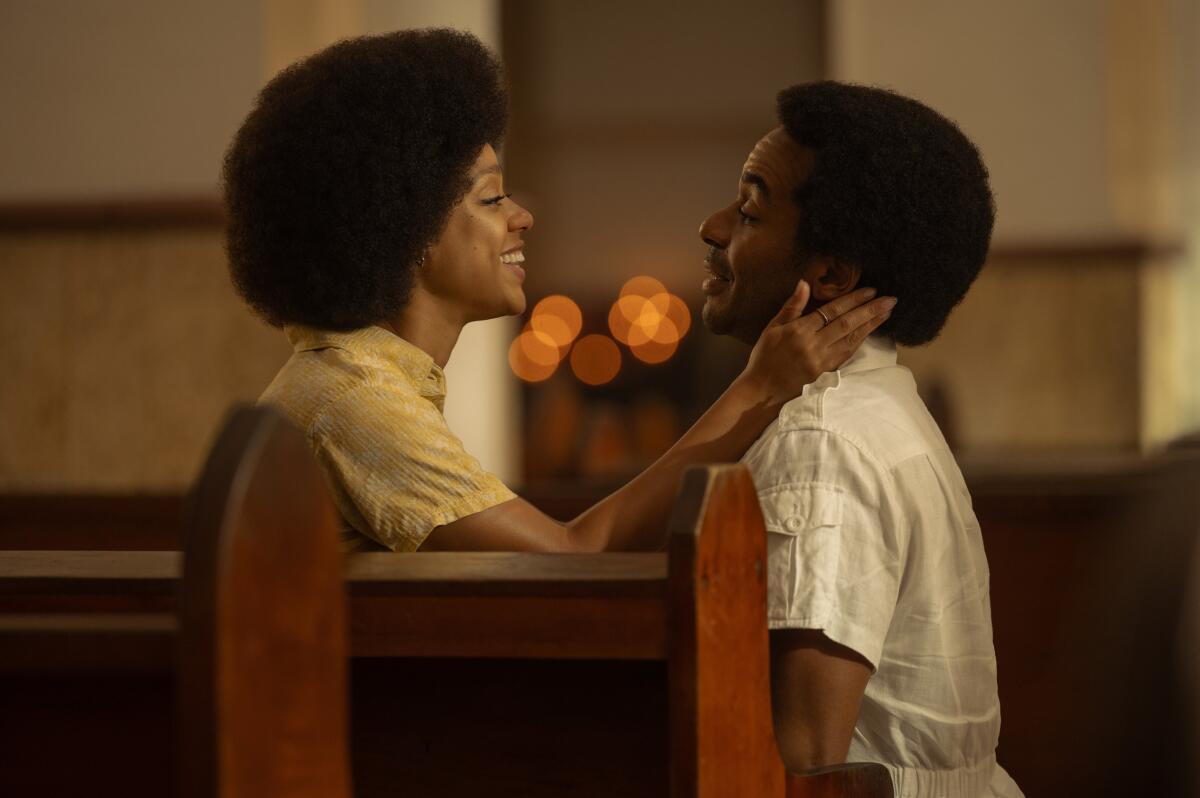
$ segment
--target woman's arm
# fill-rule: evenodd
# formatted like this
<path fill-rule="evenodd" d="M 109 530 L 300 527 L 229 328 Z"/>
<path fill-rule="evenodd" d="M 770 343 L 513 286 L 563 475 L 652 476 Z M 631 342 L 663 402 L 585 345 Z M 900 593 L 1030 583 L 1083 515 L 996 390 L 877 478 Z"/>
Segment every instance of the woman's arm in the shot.
<path fill-rule="evenodd" d="M 818 313 L 799 316 L 809 299 L 809 286 L 804 281 L 764 331 L 751 353 L 747 367 L 698 421 L 662 457 L 633 480 L 567 524 L 557 522 L 518 498 L 436 528 L 421 546 L 422 550 L 478 550 L 585 551 L 656 549 L 665 543 L 666 525 L 681 474 L 689 465 L 737 460 L 776 417 L 781 407 L 821 374 L 837 368 L 849 358 L 870 333 L 887 319 L 895 302 L 887 297 L 873 301 L 874 289 L 861 289 L 822 306 L 831 323 L 826 326 Z"/>

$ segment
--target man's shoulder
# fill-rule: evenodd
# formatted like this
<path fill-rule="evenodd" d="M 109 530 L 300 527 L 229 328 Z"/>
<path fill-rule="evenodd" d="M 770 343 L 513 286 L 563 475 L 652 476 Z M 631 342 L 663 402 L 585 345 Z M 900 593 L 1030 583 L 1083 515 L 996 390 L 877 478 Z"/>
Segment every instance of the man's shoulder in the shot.
<path fill-rule="evenodd" d="M 824 375 L 805 389 L 804 393 L 784 406 L 777 422 L 763 436 L 800 439 L 818 436 L 836 441 L 843 447 L 853 447 L 863 457 L 889 470 L 903 461 L 947 447 L 944 438 L 919 396 L 915 381 L 908 369 L 898 365 L 850 373 L 834 372 Z"/>

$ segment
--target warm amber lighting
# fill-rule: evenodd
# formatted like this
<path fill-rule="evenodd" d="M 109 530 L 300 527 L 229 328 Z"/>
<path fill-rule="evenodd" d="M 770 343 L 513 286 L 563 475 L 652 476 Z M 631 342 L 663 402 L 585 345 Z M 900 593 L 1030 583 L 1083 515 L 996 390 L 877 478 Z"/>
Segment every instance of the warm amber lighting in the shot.
<path fill-rule="evenodd" d="M 560 351 L 554 338 L 543 332 L 532 330 L 527 327 L 516 340 L 525 359 L 542 366 L 555 365 L 562 359 Z"/>
<path fill-rule="evenodd" d="M 664 312 L 667 319 L 671 321 L 675 328 L 678 339 L 682 339 L 690 329 L 691 319 L 690 312 L 685 302 L 677 296 L 668 294 L 667 307 Z"/>
<path fill-rule="evenodd" d="M 667 292 L 665 285 L 660 281 L 652 277 L 646 276 L 636 276 L 627 281 L 623 286 L 620 292 L 619 297 L 637 296 L 647 299 Z"/>
<path fill-rule="evenodd" d="M 547 334 L 527 329 L 516 338 L 510 346 L 508 357 L 511 369 L 518 378 L 528 382 L 537 382 L 547 379 L 553 374 L 561 360 L 560 350 L 555 343 Z"/>
<path fill-rule="evenodd" d="M 691 322 L 690 311 L 681 299 L 667 292 L 661 282 L 649 277 L 634 277 L 623 286 L 620 297 L 610 310 L 608 320 L 610 331 L 617 340 L 630 347 L 636 357 L 644 362 L 654 364 L 663 362 L 675 353 L 679 342 L 689 329 Z"/>
<path fill-rule="evenodd" d="M 570 355 L 571 369 L 579 380 L 590 385 L 602 385 L 612 380 L 619 372 L 621 361 L 620 351 L 613 340 L 604 335 L 592 334 L 583 337 L 577 341 Z"/>
<path fill-rule="evenodd" d="M 565 351 L 571 344 L 575 337 L 566 321 L 557 316 L 546 314 L 533 317 L 525 329 L 534 333 L 540 342 L 548 343 L 565 355 Z"/>
<path fill-rule="evenodd" d="M 631 352 L 637 359 L 649 364 L 658 364 L 666 361 L 674 354 L 678 346 L 678 339 L 665 343 L 661 343 L 654 340 L 648 340 L 642 343 L 631 346 Z"/>
<path fill-rule="evenodd" d="M 637 323 L 631 326 L 628 343 L 629 347 L 636 347 L 651 341 L 663 344 L 675 343 L 679 341 L 680 337 L 674 323 L 669 319 L 651 308 L 645 311 L 639 319 Z"/>
<path fill-rule="evenodd" d="M 553 295 L 542 299 L 533 309 L 530 324 L 531 329 L 548 334 L 560 349 L 566 349 L 579 334 L 582 326 L 582 314 L 577 304 L 567 296 Z"/>
<path fill-rule="evenodd" d="M 629 295 L 620 298 L 615 302 L 610 310 L 608 318 L 608 326 L 614 338 L 624 344 L 628 345 L 631 327 L 641 316 L 644 308 L 648 303 L 644 297 Z"/>

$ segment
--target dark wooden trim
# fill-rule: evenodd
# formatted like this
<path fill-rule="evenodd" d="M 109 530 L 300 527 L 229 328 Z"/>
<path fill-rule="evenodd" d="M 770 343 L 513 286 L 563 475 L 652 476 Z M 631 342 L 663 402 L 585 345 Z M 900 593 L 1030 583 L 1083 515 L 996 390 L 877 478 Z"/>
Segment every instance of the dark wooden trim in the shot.
<path fill-rule="evenodd" d="M 648 660 L 666 658 L 667 555 L 662 553 L 574 555 L 424 553 L 420 555 L 353 554 L 346 557 L 345 574 L 351 609 L 351 654 L 370 657 L 468 657 Z M 184 556 L 179 552 L 79 551 L 0 551 L 0 612 L 72 614 L 173 611 Z"/>
<path fill-rule="evenodd" d="M 1006 242 L 994 244 L 989 252 L 989 260 L 1041 260 L 1054 261 L 1077 260 L 1109 260 L 1126 262 L 1133 266 L 1139 266 L 1149 259 L 1179 256 L 1187 250 L 1183 239 L 1159 240 L 1128 238 L 1104 240 L 1053 240 L 1041 242 Z"/>
<path fill-rule="evenodd" d="M 0 232 L 59 232 L 140 231 L 183 228 L 222 229 L 227 221 L 221 198 L 214 195 L 115 198 L 111 199 L 11 202 L 0 202 Z"/>
<path fill-rule="evenodd" d="M 44 613 L 0 615 L 0 673 L 93 672 L 166 672 L 173 666 L 178 625 L 175 615 L 162 613 L 139 614 L 129 613 L 44 614 Z"/>
<path fill-rule="evenodd" d="M 182 552 L 36 551 L 2 551 L 0 555 L 0 595 L 52 594 L 61 595 L 115 595 L 146 594 L 173 596 L 182 571 Z"/>
<path fill-rule="evenodd" d="M 655 598 L 629 598 L 606 596 L 564 598 L 544 596 L 470 596 L 464 596 L 352 596 L 350 600 L 351 654 L 357 657 L 480 658 L 510 659 L 663 660 L 668 656 L 665 592 Z"/>
<path fill-rule="evenodd" d="M 417 557 L 385 553 L 359 553 L 347 558 L 345 576 L 352 595 L 495 596 L 617 597 L 622 598 L 663 597 L 667 575 L 667 555 L 660 553 L 553 554 L 487 552 L 471 553 L 427 552 Z"/>

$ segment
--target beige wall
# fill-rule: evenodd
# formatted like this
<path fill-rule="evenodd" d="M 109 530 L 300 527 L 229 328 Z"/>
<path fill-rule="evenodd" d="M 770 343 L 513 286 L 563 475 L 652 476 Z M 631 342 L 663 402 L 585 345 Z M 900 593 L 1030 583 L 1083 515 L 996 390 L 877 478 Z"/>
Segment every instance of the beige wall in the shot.
<path fill-rule="evenodd" d="M 1065 253 L 1034 256 L 993 256 L 939 338 L 929 346 L 901 350 L 900 361 L 911 369 L 924 390 L 940 385 L 952 405 L 957 436 L 966 452 L 986 457 L 1024 449 L 1106 449 L 1138 446 L 1141 432 L 1139 425 L 1141 352 L 1138 334 L 1141 271 L 1138 256 Z"/>
<path fill-rule="evenodd" d="M 224 272 L 221 234 L 214 231 L 0 235 L 0 271 L 6 289 L 0 293 L 0 372 L 5 376 L 0 395 L 0 490 L 178 490 L 192 481 L 219 422 L 231 401 L 253 401 L 287 355 L 286 341 L 241 309 Z"/>
<path fill-rule="evenodd" d="M 0 126 L 0 201 L 39 198 L 77 199 L 121 195 L 213 193 L 225 144 L 247 110 L 260 81 L 261 17 L 257 4 L 232 0 L 103 0 L 39 0 L 0 3 L 0 102 L 6 120 Z"/>

